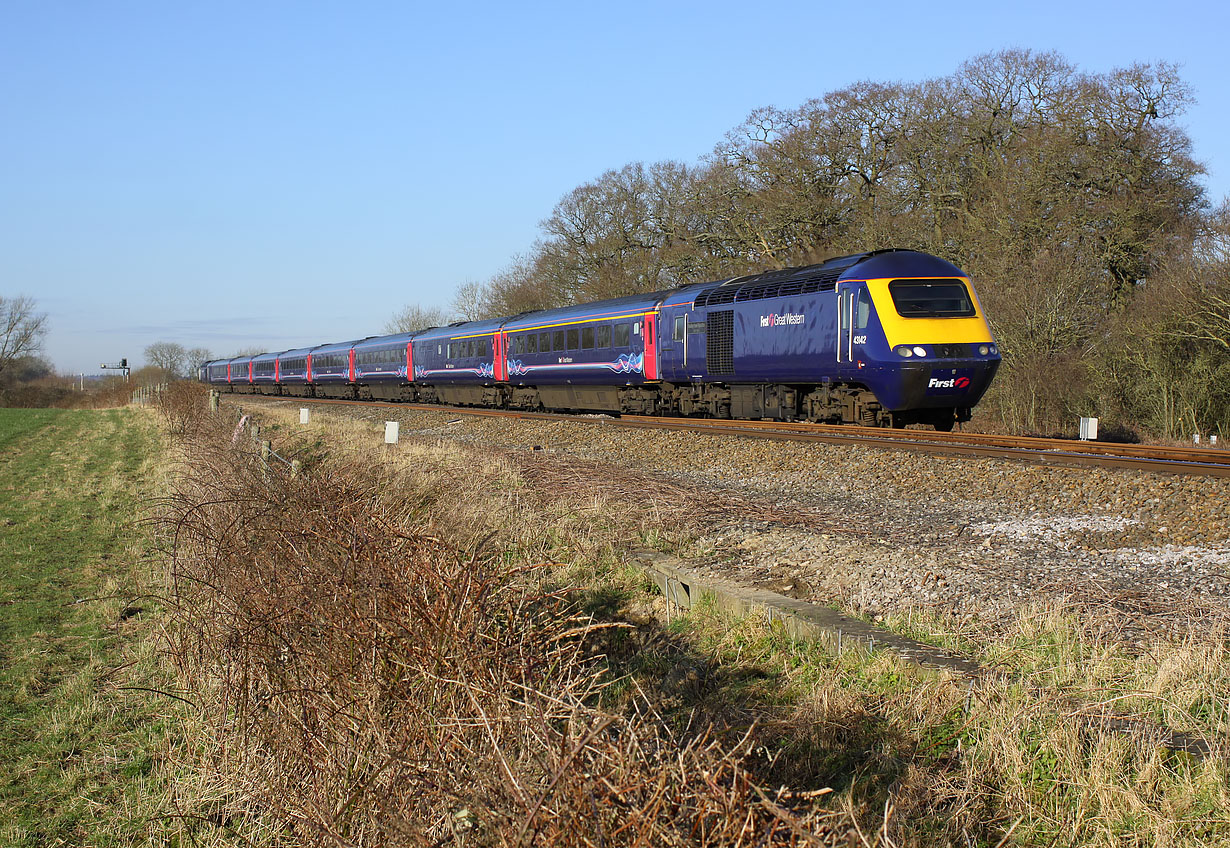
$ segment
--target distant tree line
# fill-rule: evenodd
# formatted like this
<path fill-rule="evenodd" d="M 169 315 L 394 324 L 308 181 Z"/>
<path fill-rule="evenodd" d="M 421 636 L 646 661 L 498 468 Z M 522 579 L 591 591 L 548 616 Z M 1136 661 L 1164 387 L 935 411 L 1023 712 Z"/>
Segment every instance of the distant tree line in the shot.
<path fill-rule="evenodd" d="M 1177 122 L 1192 97 L 1173 64 L 1137 65 L 1103 74 L 1084 74 L 1055 53 L 1010 50 L 974 58 L 949 77 L 911 84 L 863 82 L 791 109 L 758 108 L 700 163 L 631 163 L 570 191 L 541 224 L 542 237 L 494 278 L 461 287 L 452 306 L 460 317 L 475 319 L 653 290 L 883 247 L 912 247 L 942 256 L 972 274 L 1005 355 L 1002 371 L 984 407 L 1012 431 L 1069 431 L 1079 415 L 1098 415 L 1112 425 L 1138 425 L 1165 436 L 1219 428 L 1230 432 L 1230 207 L 1210 208 L 1189 139 Z"/>

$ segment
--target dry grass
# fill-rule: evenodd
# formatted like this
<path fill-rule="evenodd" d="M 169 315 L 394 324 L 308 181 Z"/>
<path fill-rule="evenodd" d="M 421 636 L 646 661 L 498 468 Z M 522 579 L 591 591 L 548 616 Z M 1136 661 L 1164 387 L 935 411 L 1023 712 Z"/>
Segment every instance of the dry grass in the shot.
<path fill-rule="evenodd" d="M 265 474 L 247 441 L 232 449 L 230 418 L 184 442 L 190 462 L 167 514 L 178 534 L 174 562 L 180 607 L 174 654 L 188 688 L 197 691 L 213 744 L 201 762 L 205 806 L 184 789 L 181 809 L 231 823 L 262 821 L 267 839 L 320 844 L 752 845 L 829 843 L 863 845 L 1230 845 L 1230 793 L 1222 754 L 1201 761 L 1165 751 L 1147 733 L 1121 734 L 1088 718 L 1106 712 L 1134 715 L 1218 742 L 1230 728 L 1230 667 L 1224 631 L 1125 647 L 1106 627 L 1059 606 L 1024 610 L 1015 625 L 993 639 L 920 614 L 889 624 L 933 642 L 970 645 L 1005 674 L 970 691 L 946 679 L 911 680 L 890 657 L 835 656 L 788 640 L 761 620 L 732 620 L 703 607 L 664 622 L 621 553 L 648 540 L 667 548 L 685 543 L 695 521 L 712 512 L 748 507 L 603 466 L 522 454 L 487 453 L 432 439 L 381 449 L 374 429 L 321 416 L 302 429 L 285 412 L 267 412 L 262 423 L 282 452 L 304 460 L 304 475 Z M 772 505 L 751 504 L 772 521 Z"/>

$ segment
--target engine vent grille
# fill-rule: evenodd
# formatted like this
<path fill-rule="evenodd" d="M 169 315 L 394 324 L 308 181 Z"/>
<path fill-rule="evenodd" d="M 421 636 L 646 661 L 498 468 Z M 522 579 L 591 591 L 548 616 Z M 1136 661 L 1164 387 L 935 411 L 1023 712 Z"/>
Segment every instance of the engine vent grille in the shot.
<path fill-rule="evenodd" d="M 706 345 L 707 367 L 710 375 L 733 375 L 733 331 L 734 327 L 733 310 L 709 312 L 707 316 L 707 332 Z"/>

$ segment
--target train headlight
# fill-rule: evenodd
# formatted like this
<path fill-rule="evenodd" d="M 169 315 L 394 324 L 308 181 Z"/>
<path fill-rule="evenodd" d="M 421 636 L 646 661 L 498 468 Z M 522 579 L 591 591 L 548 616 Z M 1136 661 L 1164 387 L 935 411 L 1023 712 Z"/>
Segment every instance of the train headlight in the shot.
<path fill-rule="evenodd" d="M 988 345 L 981 345 L 978 349 L 979 354 L 984 356 L 989 355 L 990 349 Z"/>
<path fill-rule="evenodd" d="M 996 345 L 992 344 L 990 346 L 990 353 L 993 354 L 998 354 L 998 350 Z"/>
<path fill-rule="evenodd" d="M 913 350 L 908 346 L 900 346 L 895 349 L 897 353 L 901 356 L 905 358 L 909 358 L 913 356 Z"/>
<path fill-rule="evenodd" d="M 927 352 L 925 348 L 921 346 L 915 346 L 912 348 L 914 355 L 921 357 L 927 356 Z"/>

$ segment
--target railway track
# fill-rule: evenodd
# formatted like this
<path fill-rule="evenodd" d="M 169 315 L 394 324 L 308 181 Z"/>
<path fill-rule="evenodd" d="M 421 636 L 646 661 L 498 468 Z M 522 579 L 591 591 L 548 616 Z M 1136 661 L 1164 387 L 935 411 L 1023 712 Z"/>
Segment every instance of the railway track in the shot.
<path fill-rule="evenodd" d="M 1009 459 L 1033 464 L 1072 467 L 1094 467 L 1211 477 L 1230 477 L 1230 450 L 1089 442 L 1045 438 L 918 430 L 894 430 L 847 425 L 830 425 L 796 422 L 682 418 L 627 415 L 619 417 L 458 407 L 413 403 L 280 397 L 276 400 L 318 404 L 440 411 L 470 416 L 501 417 L 524 420 L 559 420 L 638 429 L 669 429 L 767 439 L 882 448 L 943 455 Z M 275 399 L 260 395 L 229 395 L 237 401 Z"/>

